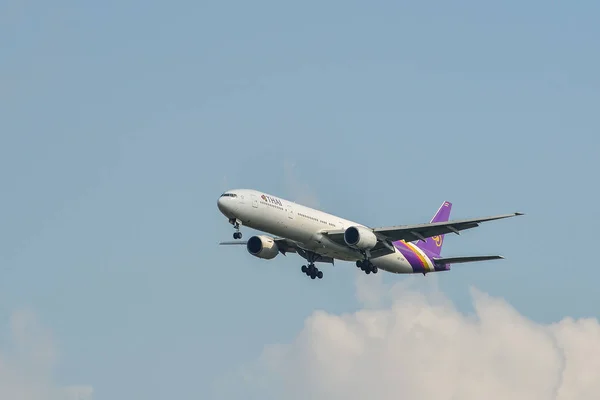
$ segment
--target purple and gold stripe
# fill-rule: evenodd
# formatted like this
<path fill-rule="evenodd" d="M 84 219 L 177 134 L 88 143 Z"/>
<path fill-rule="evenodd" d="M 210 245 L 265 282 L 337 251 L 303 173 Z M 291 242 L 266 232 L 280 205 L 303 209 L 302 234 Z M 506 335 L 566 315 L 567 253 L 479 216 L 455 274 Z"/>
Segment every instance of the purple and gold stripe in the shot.
<path fill-rule="evenodd" d="M 422 255 L 412 244 L 401 241 L 397 241 L 392 244 L 402 253 L 402 255 L 405 257 L 412 267 L 414 272 L 417 273 L 429 272 L 433 270 L 425 258 L 423 258 L 427 256 Z"/>

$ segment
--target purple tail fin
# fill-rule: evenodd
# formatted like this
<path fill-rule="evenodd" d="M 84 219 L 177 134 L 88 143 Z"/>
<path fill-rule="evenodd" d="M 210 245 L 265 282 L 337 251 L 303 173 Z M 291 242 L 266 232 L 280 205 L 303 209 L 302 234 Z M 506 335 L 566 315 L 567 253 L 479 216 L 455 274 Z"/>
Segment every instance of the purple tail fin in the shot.
<path fill-rule="evenodd" d="M 440 235 L 428 238 L 427 238 L 426 242 L 418 241 L 416 244 L 419 248 L 434 256 L 438 256 L 440 255 L 444 238 L 444 235 Z M 445 222 L 449 220 L 451 210 L 452 206 L 452 203 L 445 201 L 440 207 L 430 222 L 432 223 L 439 222 Z"/>

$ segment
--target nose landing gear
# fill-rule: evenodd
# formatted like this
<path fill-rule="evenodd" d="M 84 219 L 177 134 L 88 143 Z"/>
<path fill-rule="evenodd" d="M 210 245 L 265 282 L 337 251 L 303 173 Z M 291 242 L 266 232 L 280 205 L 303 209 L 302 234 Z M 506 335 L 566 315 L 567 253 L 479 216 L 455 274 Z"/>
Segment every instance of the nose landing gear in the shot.
<path fill-rule="evenodd" d="M 240 221 L 237 219 L 233 218 L 229 220 L 229 221 L 234 227 L 236 230 L 237 231 L 233 233 L 233 238 L 236 239 L 240 239 L 242 238 L 242 234 L 240 231 L 241 221 Z"/>

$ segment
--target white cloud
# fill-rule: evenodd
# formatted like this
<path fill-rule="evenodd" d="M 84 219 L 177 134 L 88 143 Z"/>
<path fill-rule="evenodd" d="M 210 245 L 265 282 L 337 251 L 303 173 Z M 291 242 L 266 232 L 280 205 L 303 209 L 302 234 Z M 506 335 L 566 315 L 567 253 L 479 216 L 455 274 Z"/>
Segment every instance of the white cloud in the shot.
<path fill-rule="evenodd" d="M 34 314 L 28 311 L 20 311 L 13 314 L 10 322 L 9 345 L 0 347 L 0 399 L 21 400 L 92 400 L 93 389 L 89 386 L 74 386 L 62 387 L 54 382 L 53 371 L 57 361 L 57 353 L 50 333 L 39 324 Z"/>
<path fill-rule="evenodd" d="M 351 314 L 336 315 L 316 310 L 305 322 L 304 328 L 290 344 L 267 346 L 260 361 L 245 379 L 265 393 L 265 398 L 270 392 L 277 397 L 291 399 L 423 399 L 528 399 L 600 399 L 600 325 L 596 319 L 574 320 L 570 318 L 548 325 L 537 323 L 520 314 L 502 299 L 491 297 L 474 289 L 472 293 L 475 314 L 464 315 L 437 289 L 435 276 L 406 277 L 400 286 L 387 287 L 371 278 L 382 279 L 378 276 L 361 274 L 358 284 L 359 295 L 368 302 L 367 308 Z M 417 288 L 410 288 L 416 282 Z"/>

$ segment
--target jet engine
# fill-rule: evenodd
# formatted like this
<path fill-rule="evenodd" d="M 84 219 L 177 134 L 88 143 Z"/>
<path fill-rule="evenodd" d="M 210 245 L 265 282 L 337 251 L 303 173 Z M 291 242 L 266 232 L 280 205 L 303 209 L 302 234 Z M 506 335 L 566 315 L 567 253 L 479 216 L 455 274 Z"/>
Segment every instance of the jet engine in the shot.
<path fill-rule="evenodd" d="M 278 255 L 279 251 L 278 247 L 273 238 L 266 236 L 261 235 L 259 236 L 252 236 L 247 242 L 247 249 L 250 254 L 259 258 L 266 259 L 273 259 Z"/>
<path fill-rule="evenodd" d="M 351 226 L 345 230 L 344 235 L 344 240 L 348 246 L 361 250 L 367 250 L 373 248 L 377 243 L 377 237 L 373 232 L 366 228 L 359 226 Z"/>

